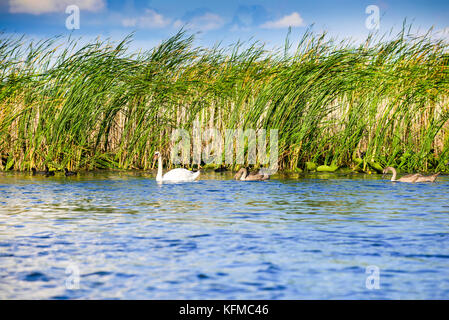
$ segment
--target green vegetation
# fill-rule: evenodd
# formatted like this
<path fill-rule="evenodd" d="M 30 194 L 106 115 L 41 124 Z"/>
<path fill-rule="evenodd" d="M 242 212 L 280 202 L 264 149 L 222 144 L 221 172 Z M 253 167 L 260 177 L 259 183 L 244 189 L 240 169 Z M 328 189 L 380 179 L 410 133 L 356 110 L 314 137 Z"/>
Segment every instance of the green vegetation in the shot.
<path fill-rule="evenodd" d="M 194 46 L 194 38 L 182 31 L 153 49 L 142 53 L 131 53 L 126 50 L 133 38 L 128 37 L 118 44 L 104 41 L 81 45 L 75 40 L 58 38 L 32 43 L 0 34 L 0 170 L 29 170 L 33 167 L 43 168 L 46 163 L 50 168 L 93 169 L 98 168 L 147 169 L 153 166 L 153 155 L 156 150 L 164 151 L 167 160 L 171 144 L 170 133 L 175 127 L 191 130 L 196 120 L 204 127 L 221 129 L 279 129 L 279 164 L 281 169 L 318 168 L 329 170 L 347 166 L 364 170 L 390 165 L 406 171 L 444 171 L 449 160 L 449 92 L 448 43 L 428 36 L 412 36 L 405 29 L 392 40 L 378 39 L 371 35 L 362 45 L 334 41 L 325 35 L 306 32 L 296 48 L 292 48 L 287 37 L 285 48 L 269 52 L 260 42 L 238 44 L 229 48 L 205 48 Z"/>

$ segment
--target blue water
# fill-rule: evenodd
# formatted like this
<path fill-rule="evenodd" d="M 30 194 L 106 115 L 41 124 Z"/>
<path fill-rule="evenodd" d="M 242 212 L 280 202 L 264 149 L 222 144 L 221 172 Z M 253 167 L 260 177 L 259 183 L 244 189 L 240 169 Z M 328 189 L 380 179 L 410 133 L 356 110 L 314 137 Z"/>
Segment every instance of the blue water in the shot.
<path fill-rule="evenodd" d="M 231 175 L 206 174 L 196 183 L 158 185 L 151 175 L 111 172 L 88 174 L 72 178 L 58 177 L 34 177 L 24 174 L 0 174 L 0 299 L 302 299 L 449 299 L 449 178 L 443 176 L 434 184 L 410 184 L 392 183 L 374 175 L 313 175 L 292 179 L 275 178 L 265 182 L 230 181 Z M 378 267 L 378 288 L 367 289 L 367 266 Z"/>

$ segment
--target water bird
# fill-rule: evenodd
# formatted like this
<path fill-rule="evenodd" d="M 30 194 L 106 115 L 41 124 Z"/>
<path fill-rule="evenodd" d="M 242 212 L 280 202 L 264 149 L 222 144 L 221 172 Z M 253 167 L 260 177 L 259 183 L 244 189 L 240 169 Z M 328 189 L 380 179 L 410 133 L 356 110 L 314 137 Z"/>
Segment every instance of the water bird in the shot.
<path fill-rule="evenodd" d="M 72 176 L 77 175 L 77 172 L 71 171 L 70 171 L 66 168 L 64 168 L 65 174 L 65 176 Z"/>
<path fill-rule="evenodd" d="M 420 175 L 416 181 L 417 182 L 432 182 L 436 181 L 437 178 L 440 173 L 441 172 L 439 172 L 432 175 L 426 176 Z"/>
<path fill-rule="evenodd" d="M 261 181 L 269 179 L 269 174 L 265 172 L 260 171 L 256 173 L 250 173 L 248 169 L 244 167 L 239 170 L 234 177 L 235 180 L 248 181 Z"/>
<path fill-rule="evenodd" d="M 434 175 L 425 176 L 418 173 L 406 175 L 396 180 L 397 176 L 397 172 L 395 168 L 391 167 L 388 167 L 383 170 L 384 175 L 391 171 L 393 175 L 391 179 L 391 181 L 396 182 L 407 182 L 411 183 L 422 182 L 434 182 L 439 174 L 440 173 L 432 174 Z"/>
<path fill-rule="evenodd" d="M 223 166 L 221 166 L 213 171 L 219 173 L 223 172 L 226 172 L 227 170 L 227 168 L 226 167 L 222 165 Z"/>
<path fill-rule="evenodd" d="M 53 176 L 55 175 L 55 172 L 53 171 L 47 171 L 45 174 L 46 177 Z"/>
<path fill-rule="evenodd" d="M 154 160 L 158 159 L 158 169 L 156 179 L 157 182 L 188 182 L 193 181 L 198 178 L 200 174 L 200 170 L 195 172 L 188 170 L 184 168 L 178 168 L 171 170 L 163 175 L 162 168 L 162 157 L 158 151 L 154 154 Z"/>
<path fill-rule="evenodd" d="M 35 167 L 33 167 L 32 170 L 32 175 L 43 175 L 47 172 L 45 171 L 37 171 Z"/>
<path fill-rule="evenodd" d="M 32 175 L 45 175 L 46 177 L 50 176 L 54 176 L 54 171 L 49 171 L 49 169 L 47 165 L 45 165 L 45 171 L 37 171 L 35 167 L 32 168 Z"/>

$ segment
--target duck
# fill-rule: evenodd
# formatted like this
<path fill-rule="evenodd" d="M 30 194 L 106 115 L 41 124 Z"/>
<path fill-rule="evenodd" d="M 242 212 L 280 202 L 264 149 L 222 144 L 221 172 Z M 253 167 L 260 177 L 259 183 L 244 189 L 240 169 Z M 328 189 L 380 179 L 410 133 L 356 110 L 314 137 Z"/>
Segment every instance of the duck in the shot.
<path fill-rule="evenodd" d="M 162 157 L 159 151 L 155 151 L 154 160 L 158 160 L 158 169 L 156 179 L 157 183 L 166 182 L 190 182 L 196 180 L 200 175 L 200 170 L 195 172 L 188 170 L 184 168 L 178 168 L 171 170 L 164 174 L 162 170 Z"/>
<path fill-rule="evenodd" d="M 32 175 L 45 175 L 47 171 L 37 171 L 35 167 L 33 167 L 32 170 Z"/>
<path fill-rule="evenodd" d="M 32 175 L 45 175 L 46 177 L 53 176 L 54 176 L 54 171 L 49 171 L 49 169 L 47 165 L 45 165 L 45 171 L 37 171 L 35 167 L 32 168 Z"/>
<path fill-rule="evenodd" d="M 77 172 L 71 171 L 70 171 L 66 168 L 64 168 L 65 174 L 65 176 L 72 176 L 77 175 Z"/>
<path fill-rule="evenodd" d="M 269 179 L 269 174 L 264 172 L 258 171 L 260 172 L 254 173 L 250 173 L 248 169 L 244 167 L 239 170 L 234 177 L 235 180 L 248 181 L 261 181 Z"/>
<path fill-rule="evenodd" d="M 226 167 L 222 165 L 223 166 L 221 166 L 213 171 L 219 173 L 223 172 L 226 172 L 227 170 L 227 168 Z"/>
<path fill-rule="evenodd" d="M 47 168 L 47 172 L 45 174 L 46 177 L 53 176 L 55 175 L 55 172 L 53 171 L 49 171 L 47 167 L 46 170 Z"/>
<path fill-rule="evenodd" d="M 437 173 L 429 176 L 425 176 L 418 173 L 406 175 L 398 179 L 396 179 L 397 175 L 397 172 L 395 168 L 391 167 L 386 167 L 383 171 L 384 175 L 391 171 L 393 175 L 391 179 L 391 181 L 396 182 L 407 182 L 411 183 L 422 182 L 434 182 L 440 173 Z"/>

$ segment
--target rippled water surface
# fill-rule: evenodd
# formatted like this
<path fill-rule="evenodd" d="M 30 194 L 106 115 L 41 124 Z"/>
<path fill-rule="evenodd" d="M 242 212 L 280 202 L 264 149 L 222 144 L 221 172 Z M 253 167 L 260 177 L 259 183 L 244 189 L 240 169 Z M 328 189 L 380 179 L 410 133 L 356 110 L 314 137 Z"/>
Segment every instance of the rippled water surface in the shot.
<path fill-rule="evenodd" d="M 150 174 L 110 173 L 88 174 L 72 178 L 58 177 L 33 177 L 26 174 L 0 174 L 0 299 L 223 299 L 449 299 L 449 178 L 442 176 L 435 184 L 402 184 L 381 180 L 380 176 L 346 175 L 311 175 L 294 179 L 274 179 L 264 182 L 249 182 L 233 181 L 230 174 L 203 174 L 202 180 L 192 183 L 158 185 Z M 367 289 L 367 266 L 379 267 L 379 289 Z M 74 280 L 79 271 L 79 286 Z"/>

